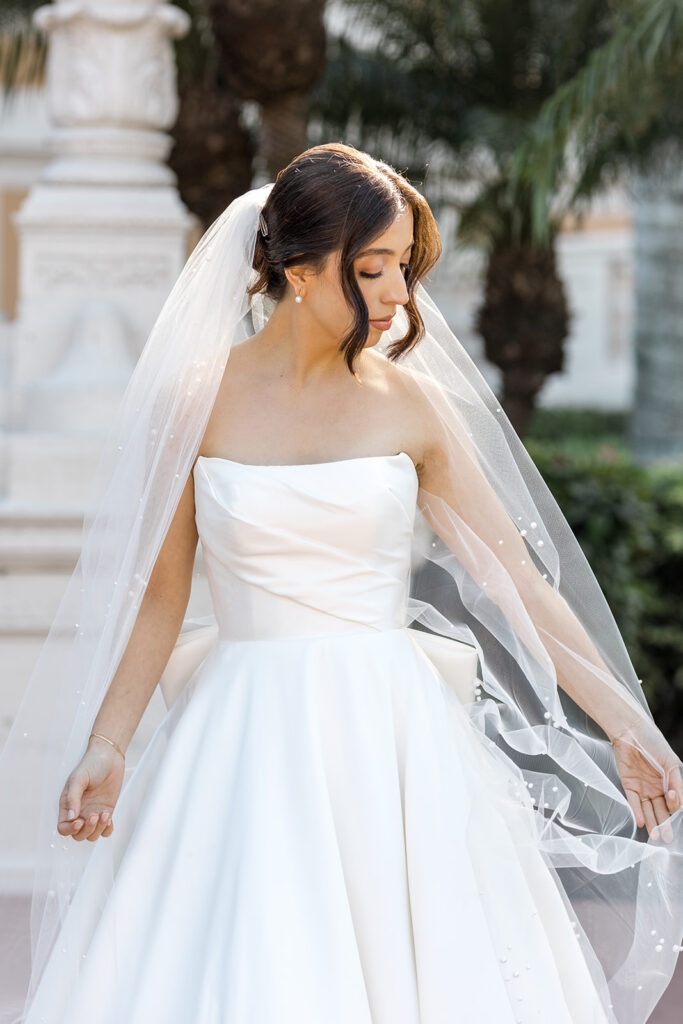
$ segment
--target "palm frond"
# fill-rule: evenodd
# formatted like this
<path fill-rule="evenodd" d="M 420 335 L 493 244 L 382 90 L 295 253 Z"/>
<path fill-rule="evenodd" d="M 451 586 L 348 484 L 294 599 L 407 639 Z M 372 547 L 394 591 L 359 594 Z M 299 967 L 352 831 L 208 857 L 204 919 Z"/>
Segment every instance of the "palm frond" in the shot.
<path fill-rule="evenodd" d="M 3 92 L 3 103 L 7 105 L 12 102 L 17 89 L 22 86 L 40 84 L 43 79 L 47 48 L 45 36 L 33 25 L 32 18 L 34 12 L 41 4 L 43 0 L 5 0 L 0 9 L 0 86 Z"/>
<path fill-rule="evenodd" d="M 668 133 L 656 131 L 658 121 L 672 129 L 670 115 L 681 107 L 671 101 L 673 93 L 680 97 L 683 66 L 683 0 L 637 0 L 626 6 L 621 24 L 609 42 L 594 51 L 583 69 L 561 86 L 543 105 L 528 138 L 520 146 L 512 162 L 509 179 L 511 199 L 520 191 L 532 191 L 532 230 L 539 241 L 547 236 L 551 205 L 561 188 L 571 182 L 566 201 L 567 205 L 598 186 L 603 174 L 608 174 L 612 163 L 628 156 L 643 156 L 645 145 Z"/>

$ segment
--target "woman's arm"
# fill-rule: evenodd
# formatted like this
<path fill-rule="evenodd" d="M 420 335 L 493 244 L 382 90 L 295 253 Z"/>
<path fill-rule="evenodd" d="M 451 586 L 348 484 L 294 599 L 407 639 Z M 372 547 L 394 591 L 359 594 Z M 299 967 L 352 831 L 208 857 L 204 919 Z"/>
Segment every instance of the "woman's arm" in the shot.
<path fill-rule="evenodd" d="M 643 707 L 629 690 L 615 679 L 588 635 L 564 599 L 543 576 L 530 556 L 525 541 L 485 476 L 463 430 L 452 423 L 447 428 L 423 396 L 422 420 L 426 427 L 422 464 L 420 468 L 420 507 L 429 524 L 476 582 L 485 588 L 490 601 L 503 605 L 513 627 L 535 657 L 551 657 L 559 685 L 612 738 L 649 717 Z M 499 566 L 492 566 L 490 552 L 498 558 Z M 521 600 L 522 609 L 512 588 Z"/>
<path fill-rule="evenodd" d="M 637 826 L 647 828 L 651 838 L 671 842 L 673 834 L 667 818 L 683 805 L 683 785 L 678 758 L 644 706 L 613 674 L 566 601 L 546 580 L 531 559 L 522 535 L 486 478 L 467 435 L 455 414 L 441 417 L 422 394 L 422 421 L 425 430 L 423 454 L 419 468 L 420 488 L 417 501 L 428 523 L 473 579 L 501 609 L 515 631 L 535 659 L 552 661 L 559 686 L 602 728 L 614 743 L 616 766 Z"/>
<path fill-rule="evenodd" d="M 198 537 L 195 520 L 194 481 L 190 473 L 152 572 L 127 646 L 95 719 L 92 730 L 103 734 L 115 742 L 125 752 L 169 659 L 178 636 L 190 597 L 193 567 Z M 106 743 L 96 737 L 89 740 L 89 745 Z"/>

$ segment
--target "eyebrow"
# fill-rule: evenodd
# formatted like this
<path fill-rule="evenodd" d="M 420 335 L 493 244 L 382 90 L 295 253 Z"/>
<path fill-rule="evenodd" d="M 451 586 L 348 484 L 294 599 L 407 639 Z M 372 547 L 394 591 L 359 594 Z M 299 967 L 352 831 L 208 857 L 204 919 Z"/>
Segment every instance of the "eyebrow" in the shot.
<path fill-rule="evenodd" d="M 395 255 L 396 253 L 392 250 L 385 248 L 371 248 L 362 251 L 357 255 L 359 256 L 375 254 L 380 254 Z M 414 243 L 414 239 L 409 245 L 405 247 L 404 252 L 408 249 L 413 247 Z"/>

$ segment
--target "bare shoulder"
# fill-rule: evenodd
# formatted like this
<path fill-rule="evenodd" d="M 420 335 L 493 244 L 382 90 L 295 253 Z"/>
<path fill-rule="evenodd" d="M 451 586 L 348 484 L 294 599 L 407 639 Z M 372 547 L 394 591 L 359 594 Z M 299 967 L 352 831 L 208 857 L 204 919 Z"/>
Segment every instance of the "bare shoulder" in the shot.
<path fill-rule="evenodd" d="M 250 337 L 232 346 L 227 360 L 220 387 L 221 391 L 240 389 L 247 382 L 256 383 L 259 378 L 264 376 L 267 366 L 260 351 L 255 336 Z"/>
<path fill-rule="evenodd" d="M 419 412 L 430 406 L 425 393 L 432 386 L 436 386 L 434 381 L 427 375 L 423 374 L 411 367 L 399 362 L 394 362 L 379 353 L 370 350 L 365 354 L 368 358 L 368 365 L 372 365 L 376 373 L 385 380 L 386 384 L 402 397 Z M 424 377 L 424 384 L 419 383 Z"/>
<path fill-rule="evenodd" d="M 414 462 L 419 471 L 425 464 L 438 441 L 441 424 L 431 392 L 438 389 L 438 385 L 428 376 L 415 371 L 410 367 L 390 360 L 378 353 L 367 351 L 368 364 L 380 385 L 390 394 L 396 415 L 401 417 L 412 442 Z"/>
<path fill-rule="evenodd" d="M 253 397 L 259 387 L 264 386 L 269 379 L 269 366 L 260 349 L 257 335 L 253 335 L 235 344 L 230 350 L 218 389 L 214 408 L 218 414 L 226 404 L 232 405 L 239 400 L 244 401 L 245 396 Z"/>
<path fill-rule="evenodd" d="M 246 416 L 264 374 L 263 360 L 258 358 L 253 346 L 251 337 L 232 346 L 220 381 L 218 385 L 206 426 L 199 448 L 199 453 L 204 454 L 224 451 L 225 439 L 231 437 L 237 423 Z"/>

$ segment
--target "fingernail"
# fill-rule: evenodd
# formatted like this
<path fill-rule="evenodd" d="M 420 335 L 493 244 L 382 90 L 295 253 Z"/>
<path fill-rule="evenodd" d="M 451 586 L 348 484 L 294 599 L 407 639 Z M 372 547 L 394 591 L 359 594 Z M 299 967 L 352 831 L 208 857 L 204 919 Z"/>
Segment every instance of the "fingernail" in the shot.
<path fill-rule="evenodd" d="M 671 789 L 668 793 L 669 800 L 670 799 L 675 799 L 676 795 L 676 791 Z"/>
<path fill-rule="evenodd" d="M 75 811 L 72 807 L 68 812 L 67 816 L 67 820 L 72 820 L 75 816 Z"/>

